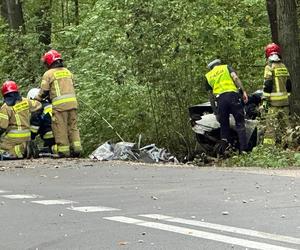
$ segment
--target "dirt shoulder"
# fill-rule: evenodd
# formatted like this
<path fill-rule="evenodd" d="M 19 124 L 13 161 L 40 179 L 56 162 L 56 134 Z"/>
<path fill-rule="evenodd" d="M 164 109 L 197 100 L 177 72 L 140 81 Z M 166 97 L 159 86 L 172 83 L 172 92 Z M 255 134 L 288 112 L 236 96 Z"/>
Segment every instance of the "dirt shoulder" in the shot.
<path fill-rule="evenodd" d="M 218 167 L 200 167 L 192 165 L 182 164 L 175 165 L 173 164 L 153 164 L 133 162 L 121 161 L 97 161 L 86 158 L 80 159 L 60 159 L 42 158 L 37 159 L 25 160 L 4 161 L 0 161 L 0 171 L 11 170 L 21 168 L 47 168 L 84 167 L 95 167 L 108 166 L 112 167 L 116 166 L 149 167 L 159 167 L 182 168 L 190 168 L 209 169 L 213 169 L 217 171 L 227 171 L 238 172 L 267 175 L 284 176 L 291 177 L 300 178 L 300 168 L 296 168 L 272 169 L 268 168 L 268 169 L 254 167 L 248 168 L 234 167 L 230 168 Z"/>

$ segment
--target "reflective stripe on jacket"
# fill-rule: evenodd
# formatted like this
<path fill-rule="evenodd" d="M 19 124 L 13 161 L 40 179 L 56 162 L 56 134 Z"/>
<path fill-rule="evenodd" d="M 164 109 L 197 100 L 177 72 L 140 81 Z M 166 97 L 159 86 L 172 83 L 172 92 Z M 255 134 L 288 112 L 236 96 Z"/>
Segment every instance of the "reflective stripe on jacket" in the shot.
<path fill-rule="evenodd" d="M 21 98 L 23 99 L 19 101 L 13 106 L 8 106 L 7 104 L 3 104 L 0 111 L 0 126 L 2 129 L 6 129 L 6 137 L 13 138 L 22 138 L 26 139 L 30 138 L 30 119 L 31 113 L 39 110 L 42 106 L 40 102 L 34 100 L 30 100 L 26 98 Z"/>
<path fill-rule="evenodd" d="M 283 63 L 279 62 L 277 63 L 271 63 L 273 64 L 266 65 L 264 73 L 264 79 L 267 80 L 273 80 L 273 86 L 272 91 L 273 92 L 269 93 L 264 92 L 264 96 L 268 98 L 270 100 L 270 104 L 273 106 L 287 106 L 289 103 L 288 99 L 289 95 L 286 89 L 286 84 L 287 80 L 289 77 L 289 73 L 286 67 Z"/>
<path fill-rule="evenodd" d="M 40 99 L 47 92 L 49 92 L 49 97 L 52 103 L 53 109 L 60 111 L 64 111 L 73 109 L 77 109 L 78 105 L 75 93 L 73 77 L 72 73 L 67 69 L 63 67 L 59 67 L 61 68 L 56 68 L 50 69 L 46 71 L 42 78 L 41 89 L 38 99 Z"/>
<path fill-rule="evenodd" d="M 205 75 L 209 85 L 212 87 L 214 95 L 218 95 L 227 92 L 237 92 L 237 88 L 232 78 L 228 69 L 228 65 L 220 65 L 216 66 L 210 71 Z"/>

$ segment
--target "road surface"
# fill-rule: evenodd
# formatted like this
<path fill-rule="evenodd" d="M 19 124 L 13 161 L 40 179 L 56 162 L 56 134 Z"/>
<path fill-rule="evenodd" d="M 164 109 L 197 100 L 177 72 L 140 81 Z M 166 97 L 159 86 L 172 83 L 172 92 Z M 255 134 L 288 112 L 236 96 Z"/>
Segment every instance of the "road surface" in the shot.
<path fill-rule="evenodd" d="M 141 164 L 122 162 L 98 162 L 87 160 L 42 160 L 3 162 L 0 165 L 0 249 L 105 249 L 146 249 L 179 250 L 210 249 L 214 250 L 235 249 L 250 249 L 277 250 L 300 249 L 300 170 L 270 170 L 248 169 L 202 168 L 190 166 L 172 166 Z"/>

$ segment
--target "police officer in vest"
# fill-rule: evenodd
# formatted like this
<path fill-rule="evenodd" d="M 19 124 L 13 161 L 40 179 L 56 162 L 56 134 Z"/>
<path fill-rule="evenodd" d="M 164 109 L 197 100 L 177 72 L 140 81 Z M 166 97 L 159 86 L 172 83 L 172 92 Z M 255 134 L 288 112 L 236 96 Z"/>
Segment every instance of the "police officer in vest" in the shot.
<path fill-rule="evenodd" d="M 266 127 L 264 139 L 263 144 L 268 145 L 280 144 L 282 142 L 282 138 L 289 123 L 289 96 L 292 90 L 292 84 L 290 79 L 288 70 L 281 60 L 281 49 L 276 43 L 271 43 L 266 46 L 265 51 L 265 56 L 267 60 L 264 72 L 264 90 L 263 88 L 264 105 L 266 113 L 267 113 L 265 119 L 266 123 Z"/>
<path fill-rule="evenodd" d="M 236 73 L 231 66 L 225 64 L 221 64 L 221 59 L 216 59 L 212 61 L 206 66 L 211 70 L 205 75 L 206 81 L 206 87 L 209 93 L 210 100 L 214 110 L 214 104 L 216 99 L 217 105 L 217 116 L 220 123 L 221 129 L 221 139 L 230 144 L 230 128 L 229 117 L 231 113 L 235 120 L 236 126 L 236 130 L 238 135 L 240 147 L 240 152 L 246 151 L 248 146 L 247 144 L 245 124 L 244 111 L 243 106 L 241 102 L 239 91 L 243 92 L 242 93 L 242 97 L 245 104 L 248 100 L 248 96 L 239 78 Z"/>

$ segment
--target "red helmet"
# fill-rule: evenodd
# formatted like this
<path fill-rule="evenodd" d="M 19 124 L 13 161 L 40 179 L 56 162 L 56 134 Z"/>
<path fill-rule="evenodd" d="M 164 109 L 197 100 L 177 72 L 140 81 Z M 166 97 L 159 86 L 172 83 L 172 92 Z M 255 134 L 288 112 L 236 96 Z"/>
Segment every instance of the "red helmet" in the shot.
<path fill-rule="evenodd" d="M 270 43 L 272 44 L 268 44 L 265 48 L 265 54 L 266 58 L 270 58 L 268 57 L 271 56 L 273 54 L 281 55 L 279 54 L 281 54 L 281 50 L 280 46 L 274 43 Z"/>
<path fill-rule="evenodd" d="M 1 90 L 3 96 L 9 93 L 14 92 L 18 92 L 19 90 L 19 88 L 17 84 L 13 81 L 7 81 L 3 83 Z"/>
<path fill-rule="evenodd" d="M 49 51 L 45 53 L 42 57 L 42 61 L 45 63 L 49 66 L 57 60 L 62 60 L 61 55 L 58 51 L 52 49 L 52 50 Z"/>

